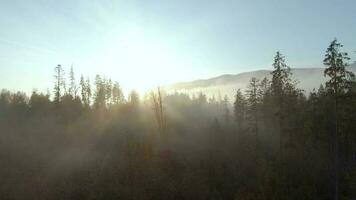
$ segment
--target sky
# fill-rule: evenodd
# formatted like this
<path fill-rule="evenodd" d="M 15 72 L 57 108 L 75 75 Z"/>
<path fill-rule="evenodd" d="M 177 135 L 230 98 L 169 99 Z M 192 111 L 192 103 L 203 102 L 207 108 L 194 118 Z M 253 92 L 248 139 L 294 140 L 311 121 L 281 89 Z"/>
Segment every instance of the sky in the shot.
<path fill-rule="evenodd" d="M 30 92 L 34 89 L 44 91 L 48 88 L 52 91 L 54 66 L 61 64 L 69 75 L 69 68 L 73 65 L 77 78 L 82 74 L 93 79 L 96 74 L 100 74 L 119 82 L 126 92 L 135 89 L 140 92 L 158 86 L 176 82 L 207 78 L 224 74 L 233 74 L 260 69 L 270 69 L 275 51 L 281 51 L 286 57 L 287 63 L 292 67 L 321 67 L 325 50 L 332 39 L 337 38 L 344 46 L 343 50 L 349 52 L 353 63 L 356 59 L 356 0 L 207 0 L 60 0 L 0 0 L 0 88 Z"/>

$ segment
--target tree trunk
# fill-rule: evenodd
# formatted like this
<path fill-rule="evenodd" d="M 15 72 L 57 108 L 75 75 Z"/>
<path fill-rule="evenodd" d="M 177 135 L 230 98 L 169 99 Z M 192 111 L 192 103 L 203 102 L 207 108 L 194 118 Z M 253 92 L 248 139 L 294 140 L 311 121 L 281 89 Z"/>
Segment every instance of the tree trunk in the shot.
<path fill-rule="evenodd" d="M 333 199 L 338 200 L 339 198 L 339 157 L 338 132 L 338 112 L 337 108 L 338 108 L 337 96 L 335 93 L 334 108 L 335 121 L 334 134 L 334 151 L 335 177 L 335 198 Z"/>

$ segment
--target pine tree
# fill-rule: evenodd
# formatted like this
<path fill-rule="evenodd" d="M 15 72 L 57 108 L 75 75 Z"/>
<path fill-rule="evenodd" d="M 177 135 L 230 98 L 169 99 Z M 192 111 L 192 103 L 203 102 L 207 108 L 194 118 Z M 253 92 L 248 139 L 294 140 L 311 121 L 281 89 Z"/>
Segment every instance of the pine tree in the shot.
<path fill-rule="evenodd" d="M 270 87 L 271 85 L 270 80 L 268 78 L 264 77 L 260 82 L 259 87 L 258 93 L 260 94 L 257 94 L 261 97 L 267 97 L 270 92 L 271 87 Z"/>
<path fill-rule="evenodd" d="M 248 88 L 246 92 L 247 99 L 249 110 L 249 114 L 252 119 L 252 120 L 254 123 L 253 127 L 254 127 L 256 135 L 257 133 L 257 125 L 258 115 L 257 117 L 258 111 L 258 105 L 260 102 L 259 85 L 259 81 L 257 78 L 253 77 L 252 77 L 248 86 Z"/>
<path fill-rule="evenodd" d="M 346 91 L 350 89 L 352 84 L 352 80 L 355 77 L 353 73 L 348 71 L 345 69 L 348 65 L 347 60 L 350 60 L 347 53 L 340 52 L 340 48 L 344 46 L 338 42 L 337 39 L 334 39 L 329 46 L 326 51 L 324 62 L 324 65 L 327 67 L 324 71 L 324 76 L 327 76 L 331 79 L 326 82 L 326 89 L 332 93 L 334 100 L 334 126 L 333 137 L 334 145 L 334 160 L 335 178 L 334 182 L 335 186 L 335 193 L 334 199 L 337 200 L 339 199 L 339 137 L 339 132 L 338 111 L 340 98 Z"/>
<path fill-rule="evenodd" d="M 271 112 L 272 108 L 271 100 L 271 82 L 268 78 L 264 77 L 259 83 L 257 93 L 258 91 L 258 96 L 260 99 L 260 107 L 261 119 L 259 124 L 265 129 L 269 127 L 271 123 L 270 123 L 273 119 L 270 115 L 274 112 Z"/>
<path fill-rule="evenodd" d="M 286 128 L 286 118 L 287 114 L 286 107 L 287 99 L 286 101 L 287 95 L 287 87 L 289 91 L 292 86 L 290 75 L 291 75 L 290 68 L 285 61 L 285 57 L 279 52 L 277 52 L 275 58 L 274 56 L 274 61 L 273 65 L 274 69 L 271 73 L 272 77 L 271 89 L 273 101 L 274 101 L 274 106 L 276 110 L 277 124 L 279 131 L 279 163 L 280 167 L 279 172 L 279 181 L 280 186 L 278 186 L 278 190 L 281 191 L 281 195 L 284 196 L 285 194 L 285 189 L 288 188 L 288 180 L 285 172 L 286 168 L 285 157 L 286 159 L 285 144 L 285 140 L 288 138 Z"/>
<path fill-rule="evenodd" d="M 65 80 L 64 71 L 61 65 L 57 65 L 54 70 L 55 72 L 54 76 L 55 80 L 54 87 L 54 102 L 58 105 L 61 99 L 62 95 L 63 95 L 66 93 Z"/>
<path fill-rule="evenodd" d="M 238 89 L 235 96 L 234 109 L 235 119 L 237 123 L 238 124 L 240 129 L 242 129 L 244 125 L 246 109 L 246 100 L 240 89 Z"/>
<path fill-rule="evenodd" d="M 74 98 L 77 96 L 78 89 L 75 81 L 75 76 L 73 66 L 71 66 L 70 71 L 69 78 L 70 84 L 69 89 L 68 93 L 69 91 L 69 95 L 71 95 L 73 99 Z"/>
<path fill-rule="evenodd" d="M 83 103 L 85 107 L 89 107 L 90 103 L 90 98 L 91 94 L 90 90 L 90 86 L 89 77 L 86 81 L 83 76 L 84 75 L 81 75 L 80 82 L 81 94 L 82 98 L 81 98 Z"/>
<path fill-rule="evenodd" d="M 258 121 L 259 115 L 258 117 L 259 110 L 258 106 L 259 107 L 261 101 L 260 90 L 259 92 L 260 88 L 259 89 L 260 84 L 258 79 L 254 77 L 252 77 L 248 86 L 246 93 L 248 105 L 248 111 L 251 124 L 250 128 L 251 127 L 255 135 L 255 156 L 256 184 L 259 184 L 258 166 L 259 164 L 259 136 L 258 131 L 259 133 L 258 126 Z"/>
<path fill-rule="evenodd" d="M 113 102 L 112 101 L 112 81 L 110 78 L 109 80 L 105 80 L 104 85 L 105 83 L 105 96 L 107 107 L 110 107 Z"/>
<path fill-rule="evenodd" d="M 230 114 L 229 103 L 229 99 L 227 95 L 225 95 L 223 101 L 222 100 L 223 112 L 223 118 L 226 124 L 230 124 Z"/>
<path fill-rule="evenodd" d="M 118 82 L 115 82 L 112 88 L 112 95 L 113 103 L 114 105 L 118 105 L 124 103 L 124 96 L 121 88 Z"/>
<path fill-rule="evenodd" d="M 106 89 L 105 78 L 100 77 L 100 75 L 96 75 L 95 80 L 95 84 L 96 88 L 95 95 L 94 104 L 96 108 L 105 108 L 106 106 L 106 97 L 107 99 L 106 93 Z"/>
<path fill-rule="evenodd" d="M 279 101 L 277 103 L 281 104 L 282 102 L 283 94 L 285 86 L 291 81 L 290 79 L 291 71 L 290 73 L 290 68 L 285 62 L 285 57 L 279 52 L 277 52 L 274 61 L 273 65 L 274 69 L 271 73 L 272 77 L 272 83 L 271 87 L 273 95 L 278 98 L 275 100 Z"/>
<path fill-rule="evenodd" d="M 88 76 L 85 82 L 86 94 L 86 102 L 89 107 L 91 103 L 92 93 L 91 86 L 89 77 Z"/>
<path fill-rule="evenodd" d="M 85 104 L 86 100 L 85 102 L 86 97 L 85 88 L 86 90 L 85 85 L 85 81 L 83 75 L 81 75 L 80 80 L 81 95 L 81 98 L 84 104 Z"/>
<path fill-rule="evenodd" d="M 280 137 L 280 141 L 282 138 L 282 134 L 285 115 L 286 93 L 287 88 L 292 85 L 291 82 L 290 76 L 291 76 L 290 68 L 285 62 L 285 57 L 279 52 L 277 52 L 274 61 L 273 65 L 274 69 L 271 73 L 272 77 L 271 90 L 277 111 L 276 113 L 279 121 Z M 282 146 L 279 147 L 282 148 Z"/>
<path fill-rule="evenodd" d="M 344 46 L 342 44 L 338 43 L 337 39 L 334 39 L 329 46 L 326 51 L 324 62 L 324 65 L 328 67 L 324 71 L 324 76 L 327 76 L 331 79 L 326 82 L 326 88 L 332 91 L 335 97 L 344 93 L 351 88 L 352 82 L 355 76 L 352 72 L 345 70 L 348 65 L 347 61 L 350 60 L 347 53 L 338 50 Z"/>

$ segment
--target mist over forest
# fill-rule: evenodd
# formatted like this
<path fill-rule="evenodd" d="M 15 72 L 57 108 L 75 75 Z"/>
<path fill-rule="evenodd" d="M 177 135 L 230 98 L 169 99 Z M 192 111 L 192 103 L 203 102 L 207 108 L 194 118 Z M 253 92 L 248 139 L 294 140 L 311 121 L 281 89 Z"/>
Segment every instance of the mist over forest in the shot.
<path fill-rule="evenodd" d="M 219 76 L 207 79 L 196 80 L 187 82 L 180 82 L 165 86 L 164 89 L 169 92 L 180 92 L 192 95 L 202 92 L 209 97 L 223 95 L 227 95 L 230 100 L 234 99 L 237 89 L 246 90 L 248 85 L 249 81 L 254 77 L 258 79 L 262 79 L 266 77 L 271 79 L 271 67 L 267 67 L 263 70 L 245 72 L 237 74 L 226 74 Z M 328 78 L 324 76 L 324 68 L 291 68 L 291 79 L 298 81 L 298 88 L 304 91 L 306 95 L 318 88 L 328 80 Z M 356 62 L 346 67 L 347 70 L 356 73 Z"/>
<path fill-rule="evenodd" d="M 259 200 L 342 199 L 352 200 L 356 198 L 356 84 L 354 74 L 350 71 L 348 54 L 344 52 L 340 43 L 335 39 L 326 48 L 323 70 L 318 70 L 326 80 L 314 90 L 307 92 L 299 87 L 303 80 L 295 80 L 284 55 L 278 51 L 273 59 L 272 70 L 264 77 L 250 77 L 243 90 L 237 85 L 232 99 L 224 94 L 208 96 L 202 92 L 193 95 L 180 92 L 167 92 L 160 87 L 140 97 L 135 90 L 125 97 L 119 83 L 98 74 L 93 81 L 83 75 L 76 81 L 74 67 L 67 71 L 60 65 L 55 66 L 53 74 L 54 88 L 47 92 L 35 91 L 29 96 L 22 92 L 11 92 L 3 88 L 0 95 L 0 199 L 8 200 L 25 199 L 71 199 L 75 200 L 86 199 L 230 199 Z"/>

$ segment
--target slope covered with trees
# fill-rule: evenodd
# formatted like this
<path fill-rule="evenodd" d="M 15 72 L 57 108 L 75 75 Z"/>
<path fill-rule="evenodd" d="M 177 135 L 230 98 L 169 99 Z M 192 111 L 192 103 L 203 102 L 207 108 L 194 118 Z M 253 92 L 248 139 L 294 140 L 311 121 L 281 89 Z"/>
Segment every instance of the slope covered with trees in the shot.
<path fill-rule="evenodd" d="M 270 78 L 252 78 L 244 92 L 238 89 L 234 99 L 230 100 L 226 97 L 214 96 L 208 98 L 202 93 L 192 96 L 180 93 L 166 94 L 160 88 L 141 98 L 134 90 L 125 98 L 119 84 L 105 77 L 97 75 L 92 86 L 91 81 L 83 76 L 77 81 L 71 68 L 67 86 L 63 67 L 59 65 L 55 67 L 53 96 L 35 91 L 29 97 L 20 92 L 13 93 L 3 89 L 0 94 L 0 199 L 208 199 L 248 199 L 252 200 L 287 199 L 356 199 L 356 84 L 354 75 L 347 70 L 348 55 L 341 50 L 342 45 L 334 40 L 327 49 L 324 62 L 327 82 L 309 94 L 298 89 L 297 80 L 292 79 L 291 72 L 284 56 L 277 51 Z"/>
<path fill-rule="evenodd" d="M 238 88 L 245 92 L 250 79 L 253 78 L 262 79 L 266 77 L 269 79 L 272 79 L 270 67 L 267 66 L 266 69 L 253 71 L 244 72 L 236 74 L 227 74 L 211 78 L 191 81 L 185 82 L 180 82 L 165 86 L 165 90 L 168 92 L 175 91 L 190 94 L 202 92 L 208 96 L 216 96 L 220 93 L 225 94 L 232 100 Z M 307 96 L 315 88 L 319 88 L 320 85 L 325 83 L 328 79 L 324 75 L 324 67 L 306 68 L 294 68 L 291 65 L 291 78 L 298 81 L 298 88 L 302 89 Z M 352 63 L 346 69 L 351 72 L 356 73 L 356 62 Z"/>

